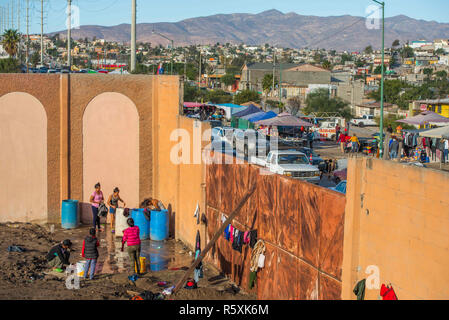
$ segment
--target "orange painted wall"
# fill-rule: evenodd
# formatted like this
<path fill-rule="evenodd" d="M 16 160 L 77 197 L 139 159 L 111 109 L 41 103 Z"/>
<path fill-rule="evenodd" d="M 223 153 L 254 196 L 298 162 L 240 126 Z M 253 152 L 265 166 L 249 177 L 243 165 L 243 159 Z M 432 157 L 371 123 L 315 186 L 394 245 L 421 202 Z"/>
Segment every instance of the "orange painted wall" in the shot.
<path fill-rule="evenodd" d="M 356 299 L 352 291 L 357 282 L 367 277 L 366 268 L 371 265 L 378 266 L 380 275 L 380 283 L 391 284 L 400 300 L 411 299 L 449 299 L 449 275 L 446 270 L 449 265 L 449 197 L 445 196 L 449 186 L 449 174 L 441 171 L 408 166 L 394 162 L 363 158 L 350 158 L 348 166 L 348 188 L 345 222 L 342 299 Z M 366 289 L 366 299 L 380 300 L 379 289 Z"/>

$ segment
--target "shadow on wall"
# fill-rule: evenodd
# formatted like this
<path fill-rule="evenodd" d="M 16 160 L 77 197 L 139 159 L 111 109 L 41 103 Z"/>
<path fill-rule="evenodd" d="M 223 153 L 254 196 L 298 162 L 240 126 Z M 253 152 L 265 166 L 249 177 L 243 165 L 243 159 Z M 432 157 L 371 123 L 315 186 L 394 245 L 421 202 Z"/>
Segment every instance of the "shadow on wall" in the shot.
<path fill-rule="evenodd" d="M 175 223 L 176 219 L 176 212 L 172 211 L 173 209 L 171 204 L 169 204 L 167 208 L 169 217 L 169 236 L 170 238 L 174 238 L 175 236 L 175 232 L 176 228 Z"/>

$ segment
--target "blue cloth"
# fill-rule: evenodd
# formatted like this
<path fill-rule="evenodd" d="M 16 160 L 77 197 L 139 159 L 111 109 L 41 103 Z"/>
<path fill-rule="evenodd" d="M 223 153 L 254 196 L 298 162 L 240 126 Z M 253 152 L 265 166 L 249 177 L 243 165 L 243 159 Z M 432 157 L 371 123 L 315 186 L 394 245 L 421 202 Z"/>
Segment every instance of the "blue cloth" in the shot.
<path fill-rule="evenodd" d="M 224 231 L 224 235 L 226 240 L 229 241 L 230 239 L 230 226 L 232 225 L 228 225 Z"/>
<path fill-rule="evenodd" d="M 88 279 L 87 278 L 87 275 L 90 267 L 90 273 L 89 278 L 92 280 L 94 276 L 96 267 L 97 259 L 88 259 L 86 265 L 85 263 L 84 274 L 84 278 Z"/>

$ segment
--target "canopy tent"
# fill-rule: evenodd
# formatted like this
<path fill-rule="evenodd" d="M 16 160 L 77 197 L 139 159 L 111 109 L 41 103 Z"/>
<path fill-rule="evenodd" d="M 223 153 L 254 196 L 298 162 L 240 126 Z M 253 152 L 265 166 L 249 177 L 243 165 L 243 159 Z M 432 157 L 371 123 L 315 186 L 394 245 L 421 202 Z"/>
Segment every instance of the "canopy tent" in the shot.
<path fill-rule="evenodd" d="M 261 111 L 261 109 L 260 109 L 255 106 L 251 104 L 246 109 L 236 113 L 231 116 L 235 117 L 239 117 L 237 118 L 243 117 L 247 115 L 258 113 L 262 112 Z"/>
<path fill-rule="evenodd" d="M 257 114 L 251 115 L 251 116 L 248 120 L 251 122 L 256 122 L 264 120 L 271 119 L 277 116 L 276 112 L 270 111 L 258 116 Z"/>
<path fill-rule="evenodd" d="M 422 125 L 430 123 L 449 123 L 449 118 L 444 117 L 434 112 L 430 111 L 425 111 L 413 117 L 412 117 L 396 121 L 398 122 L 415 125 Z"/>
<path fill-rule="evenodd" d="M 295 117 L 288 113 L 281 113 L 276 117 L 269 119 L 263 120 L 256 122 L 258 125 L 275 126 L 296 127 L 312 127 L 313 125 L 296 117 Z"/>
<path fill-rule="evenodd" d="M 225 103 L 227 104 L 217 104 L 216 107 L 221 109 L 225 111 L 227 120 L 230 120 L 233 114 L 241 111 L 247 108 L 243 106 L 230 103 Z"/>
<path fill-rule="evenodd" d="M 116 69 L 113 71 L 109 72 L 109 74 L 131 74 L 126 70 Z"/>
<path fill-rule="evenodd" d="M 260 112 L 259 112 L 251 114 L 245 115 L 247 116 L 240 117 L 241 119 L 248 120 L 252 118 L 252 117 L 261 116 L 265 115 L 266 113 L 262 111 Z"/>
<path fill-rule="evenodd" d="M 449 126 L 444 126 L 446 127 L 442 127 L 425 131 L 424 132 L 420 132 L 419 135 L 424 137 L 442 139 L 440 138 L 449 139 Z"/>
<path fill-rule="evenodd" d="M 203 106 L 207 104 L 203 103 L 191 102 L 184 102 L 184 107 L 189 108 L 198 108 Z"/>

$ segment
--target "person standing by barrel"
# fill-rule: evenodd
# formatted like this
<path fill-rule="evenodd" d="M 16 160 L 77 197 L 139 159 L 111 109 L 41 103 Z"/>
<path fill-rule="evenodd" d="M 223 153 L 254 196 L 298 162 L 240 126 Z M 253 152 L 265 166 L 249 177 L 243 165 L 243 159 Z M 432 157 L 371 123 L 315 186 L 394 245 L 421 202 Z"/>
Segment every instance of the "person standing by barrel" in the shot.
<path fill-rule="evenodd" d="M 124 207 L 127 204 L 121 199 L 119 193 L 121 192 L 117 186 L 113 191 L 113 194 L 109 196 L 107 203 L 110 207 L 109 209 L 111 228 L 111 232 L 115 234 L 115 216 L 116 210 L 118 206 L 119 201 L 123 203 Z"/>
<path fill-rule="evenodd" d="M 131 261 L 131 272 L 132 274 L 136 265 L 137 267 L 137 274 L 140 275 L 141 266 L 140 265 L 140 254 L 141 248 L 140 231 L 139 227 L 134 225 L 134 221 L 132 218 L 128 218 L 127 223 L 130 227 L 123 231 L 122 245 L 121 250 L 123 253 L 124 249 L 124 245 L 126 242 L 128 246 L 127 251 Z"/>
<path fill-rule="evenodd" d="M 104 197 L 102 192 L 100 183 L 95 184 L 95 190 L 91 196 L 90 199 L 90 203 L 92 204 L 93 222 L 93 228 L 96 228 L 98 225 L 98 231 L 101 231 L 100 220 L 100 218 L 98 214 L 100 204 L 104 202 Z"/>

